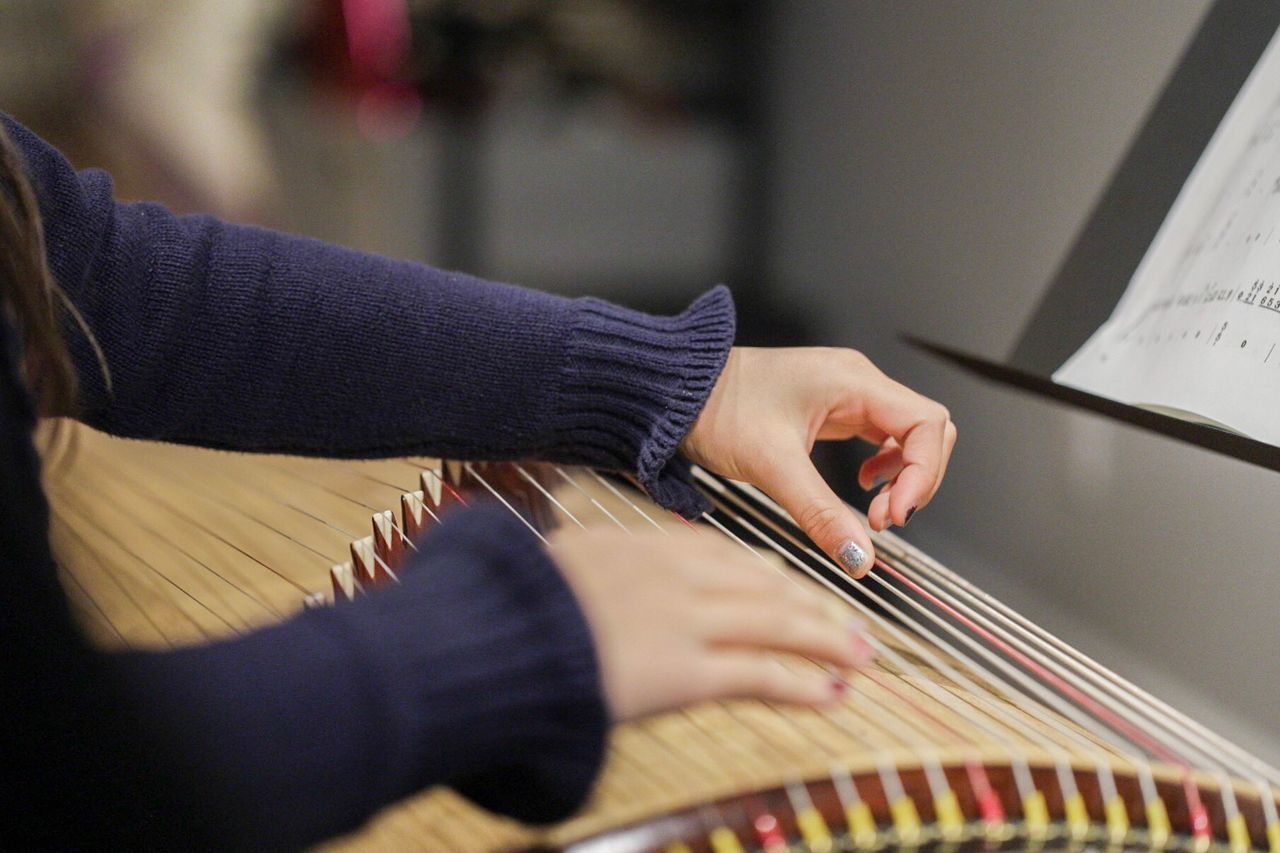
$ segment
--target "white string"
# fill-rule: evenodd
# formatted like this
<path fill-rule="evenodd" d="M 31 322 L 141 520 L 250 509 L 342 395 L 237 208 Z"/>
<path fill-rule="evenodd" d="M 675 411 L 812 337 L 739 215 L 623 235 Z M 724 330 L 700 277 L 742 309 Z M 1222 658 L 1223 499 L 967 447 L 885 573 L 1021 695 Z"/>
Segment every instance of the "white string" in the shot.
<path fill-rule="evenodd" d="M 963 710 L 955 706 L 951 700 L 955 697 L 947 691 L 939 689 L 917 669 L 893 650 L 879 642 L 873 635 L 869 635 L 867 639 L 880 655 L 889 660 L 893 661 L 899 668 L 912 673 L 928 688 L 927 692 L 931 693 L 934 699 L 945 706 L 949 707 L 962 718 L 968 719 L 970 723 L 986 731 L 992 736 L 1006 744 L 1011 756 L 1021 756 L 1021 751 L 1010 741 L 1005 733 L 985 723 L 981 719 L 973 717 Z M 1029 794 L 1035 788 L 1025 759 L 1012 761 L 1016 782 L 1023 797 Z M 775 566 L 734 534 L 709 515 L 702 517 L 744 547 L 773 570 L 781 571 L 780 567 Z M 633 502 L 626 495 L 610 486 L 610 490 L 617 496 L 623 500 L 635 511 L 651 523 L 656 524 L 643 510 Z M 757 530 L 749 527 L 756 536 L 772 546 L 774 550 L 786 559 L 794 561 L 792 557 L 784 552 Z M 879 619 L 859 604 L 854 604 L 861 610 L 874 618 Z M 795 578 L 786 572 L 782 572 L 783 576 L 795 582 Z M 864 693 L 859 686 L 853 685 L 846 681 L 845 683 Z M 596 474 L 596 479 L 608 486 L 607 482 Z M 1069 785 L 1074 789 L 1074 778 L 1072 777 Z M 820 575 L 814 578 L 825 583 Z M 807 573 L 808 569 L 803 564 L 799 564 Z M 1034 737 L 1038 734 L 1028 727 Z M 1043 735 L 1035 738 L 1043 741 Z M 963 678 L 958 672 L 953 675 Z M 911 742 L 909 738 L 906 742 L 910 746 Z M 897 634 L 896 630 L 886 624 L 891 629 Z M 841 592 L 833 587 L 833 591 Z M 912 683 L 913 687 L 921 688 Z M 921 647 L 921 651 L 928 652 Z M 997 709 L 1004 711 L 997 705 Z M 1062 752 L 1059 748 L 1056 752 Z M 936 663 L 941 664 L 941 660 Z"/>
<path fill-rule="evenodd" d="M 587 498 L 591 503 L 595 507 L 607 517 L 612 522 L 629 535 L 635 535 L 620 520 L 592 495 L 586 491 L 572 478 L 567 474 L 561 466 L 557 465 L 554 468 L 555 472 L 568 484 Z"/>
<path fill-rule="evenodd" d="M 641 516 L 644 520 L 657 529 L 665 534 L 670 532 L 660 525 L 641 508 L 634 503 L 612 484 L 598 473 L 591 469 L 587 469 L 588 473 L 599 483 L 617 497 L 624 501 L 631 509 Z"/>
<path fill-rule="evenodd" d="M 840 676 L 841 681 L 862 693 L 871 701 L 870 707 L 882 722 L 876 727 L 896 733 L 893 737 L 915 751 L 926 771 L 926 778 L 935 797 L 939 797 L 949 788 L 938 756 L 931 745 L 917 737 L 903 736 L 898 728 L 898 721 L 887 708 L 882 708 L 879 700 L 868 694 L 858 685 L 854 685 Z M 903 789 L 890 753 L 881 751 L 882 759 L 878 764 L 879 774 L 887 792 L 896 791 L 898 797 L 903 796 Z M 597 474 L 591 472 L 595 478 L 639 515 L 665 534 L 670 533 L 660 526 L 636 503 Z M 730 531 L 708 516 L 703 516 L 722 531 L 767 564 L 770 568 L 775 569 L 766 559 Z M 877 749 L 857 733 L 853 726 L 846 722 L 842 726 L 846 734 L 869 748 Z M 570 476 L 557 468 L 565 479 L 578 488 L 583 494 L 587 494 Z M 836 708 L 848 716 L 848 708 L 841 703 Z M 610 514 L 619 525 L 630 534 L 629 529 Z M 794 578 L 783 571 L 783 576 L 795 583 Z M 594 504 L 603 511 L 603 506 L 593 500 Z M 726 711 L 732 715 L 732 710 L 726 706 Z M 701 725 L 700 721 L 695 721 L 695 725 Z M 886 767 L 892 772 L 886 774 Z"/>
<path fill-rule="evenodd" d="M 1145 799 L 1149 801 L 1156 797 L 1154 786 L 1149 765 L 1139 765 L 1140 775 Z M 744 491 L 749 491 L 763 503 L 769 506 L 776 513 L 782 517 L 788 517 L 782 509 L 753 487 L 745 484 L 734 484 Z M 820 560 L 830 569 L 837 573 L 838 577 L 843 577 L 838 568 L 823 556 L 815 554 L 784 531 L 780 531 L 794 544 L 803 548 L 812 556 Z M 1222 795 L 1224 811 L 1231 812 L 1234 808 L 1234 791 L 1225 791 Z M 901 592 L 890 586 L 882 579 L 877 576 L 872 576 L 875 580 L 918 609 L 920 609 L 916 603 L 904 596 Z M 1271 796 L 1264 793 L 1262 799 L 1265 804 L 1265 809 L 1270 815 L 1276 811 L 1275 804 Z M 1076 718 L 1078 723 L 1082 719 L 1090 722 L 1092 717 Z M 1219 762 L 1214 761 L 1211 756 L 1210 763 L 1217 766 L 1221 766 Z M 695 471 L 695 475 L 701 473 L 703 478 L 708 479 L 704 472 Z M 1096 728 L 1090 725 L 1089 729 L 1097 734 Z M 932 614 L 926 613 L 931 619 L 938 620 Z M 1259 785 L 1260 790 L 1265 791 L 1266 785 Z M 869 590 L 864 590 L 865 594 L 872 596 Z M 968 644 L 973 645 L 973 640 L 967 640 Z M 779 529 L 776 525 L 770 524 L 775 529 Z M 1128 738 L 1124 738 L 1125 742 L 1130 742 Z M 1132 724 L 1132 719 L 1126 715 L 1126 719 L 1130 719 Z M 1114 787 L 1113 781 L 1109 787 Z M 954 633 L 954 629 L 947 628 Z M 1100 777 L 1100 782 L 1105 780 Z M 1108 777 L 1105 781 L 1111 781 Z M 948 570 L 948 574 L 953 574 Z M 1105 775 L 1110 776 L 1109 772 Z"/>
<path fill-rule="evenodd" d="M 904 634 L 878 614 L 851 598 L 847 593 L 791 555 L 752 524 L 726 508 L 713 497 L 713 501 L 758 538 L 767 543 L 781 556 L 840 597 L 867 614 L 923 655 L 933 656 L 931 652 L 914 638 Z M 1027 701 L 1034 701 L 999 678 L 948 643 L 929 633 L 939 649 L 965 662 L 967 666 L 1011 696 Z M 840 579 L 852 587 L 846 574 L 823 556 L 817 553 L 766 517 L 761 515 L 747 504 L 740 503 L 759 520 L 763 522 L 813 559 L 824 562 Z M 868 589 L 859 588 L 860 592 L 888 611 L 896 613 L 909 623 L 913 620 L 896 606 Z M 976 692 L 977 686 L 943 662 L 930 662 L 954 680 L 966 682 L 963 686 Z M 1061 733 L 1096 752 L 1097 746 L 1064 726 Z M 695 468 L 695 475 L 699 475 L 720 494 L 732 495 Z M 997 708 L 1004 712 L 1003 706 L 996 704 Z"/>
<path fill-rule="evenodd" d="M 518 511 L 491 485 L 476 471 L 472 463 L 468 462 L 464 466 L 467 471 L 506 508 L 514 515 L 545 545 L 549 544 L 546 538 Z"/>
<path fill-rule="evenodd" d="M 1201 754 L 1217 762 L 1212 749 L 1224 750 L 1252 771 L 1238 774 L 1244 776 L 1259 774 L 1280 784 L 1280 772 L 1251 754 L 1112 672 L 1025 618 L 947 569 L 929 559 L 920 559 L 914 555 L 903 555 L 917 570 L 923 570 L 939 580 L 945 579 L 959 594 L 985 610 L 998 620 L 1053 654 L 1055 650 L 1065 665 L 1085 674 L 1093 683 L 1103 687 L 1113 696 L 1139 711 L 1145 711 L 1152 720 L 1189 741 L 1198 739 L 1198 749 Z M 918 573 L 915 579 L 928 583 Z"/>
<path fill-rule="evenodd" d="M 520 476 L 528 482 L 542 495 L 548 500 L 567 517 L 580 528 L 585 529 L 585 525 L 558 500 L 535 478 L 528 474 L 524 467 L 518 463 L 513 463 L 515 469 Z"/>

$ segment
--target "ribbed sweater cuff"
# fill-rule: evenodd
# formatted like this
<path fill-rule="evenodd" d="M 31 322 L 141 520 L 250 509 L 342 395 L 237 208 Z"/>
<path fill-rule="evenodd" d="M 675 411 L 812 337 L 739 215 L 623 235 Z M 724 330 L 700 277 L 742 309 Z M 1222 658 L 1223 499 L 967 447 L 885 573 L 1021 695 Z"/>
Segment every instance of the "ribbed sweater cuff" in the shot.
<path fill-rule="evenodd" d="M 608 722 L 592 636 L 576 598 L 537 540 L 509 510 L 481 507 L 456 514 L 425 539 L 398 586 L 372 596 L 378 648 L 369 650 L 385 685 L 376 694 L 392 698 L 388 722 L 398 738 L 389 758 L 394 797 L 419 789 L 424 783 L 443 781 L 486 808 L 529 822 L 549 822 L 570 816 L 587 797 L 602 761 Z M 430 779 L 421 777 L 422 768 L 431 768 Z"/>
<path fill-rule="evenodd" d="M 728 357 L 735 336 L 735 315 L 730 291 L 721 284 L 697 299 L 682 313 L 673 317 L 655 317 L 591 298 L 579 300 L 579 309 L 568 338 L 566 365 L 562 374 L 556 421 L 557 448 L 552 450 L 595 466 L 630 472 L 659 504 L 691 518 L 708 508 L 705 501 L 691 485 L 688 463 L 676 454 L 679 446 L 703 408 Z"/>

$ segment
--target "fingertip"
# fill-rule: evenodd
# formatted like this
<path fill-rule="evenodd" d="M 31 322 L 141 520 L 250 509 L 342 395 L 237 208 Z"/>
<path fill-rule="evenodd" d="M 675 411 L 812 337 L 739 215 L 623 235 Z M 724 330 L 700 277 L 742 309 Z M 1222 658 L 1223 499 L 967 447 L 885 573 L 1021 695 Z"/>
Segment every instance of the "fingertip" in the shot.
<path fill-rule="evenodd" d="M 853 664 L 854 669 L 861 670 L 866 668 L 875 661 L 877 654 L 874 647 L 868 638 L 865 624 L 860 620 L 853 620 L 852 626 Z"/>
<path fill-rule="evenodd" d="M 882 465 L 878 464 L 878 457 L 865 461 L 858 472 L 858 485 L 863 491 L 870 492 L 883 487 L 893 478 L 891 472 L 884 469 Z"/>
<path fill-rule="evenodd" d="M 892 523 L 900 527 L 905 527 L 913 515 L 925 502 L 922 495 L 912 494 L 916 489 L 900 489 L 897 494 L 891 497 L 886 508 L 886 513 Z"/>
<path fill-rule="evenodd" d="M 848 686 L 843 678 L 837 673 L 815 674 L 805 679 L 804 695 L 796 698 L 796 703 L 822 707 L 831 707 L 838 703 L 845 698 Z"/>
<path fill-rule="evenodd" d="M 875 497 L 868 508 L 867 517 L 872 530 L 879 532 L 883 531 L 888 523 L 888 518 L 890 498 L 890 493 L 886 491 Z"/>

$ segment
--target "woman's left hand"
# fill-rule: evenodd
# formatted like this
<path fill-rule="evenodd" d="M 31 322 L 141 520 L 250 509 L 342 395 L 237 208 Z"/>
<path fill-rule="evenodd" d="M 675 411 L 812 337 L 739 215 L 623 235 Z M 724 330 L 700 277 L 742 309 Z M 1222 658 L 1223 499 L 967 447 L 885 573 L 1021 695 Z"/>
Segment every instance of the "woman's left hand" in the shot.
<path fill-rule="evenodd" d="M 836 495 L 813 466 L 810 456 L 815 440 L 861 438 L 878 446 L 879 451 L 862 465 L 858 482 L 866 490 L 885 484 L 868 509 L 868 521 L 878 531 L 892 524 L 905 525 L 913 513 L 928 504 L 941 484 L 957 434 L 946 408 L 885 376 L 868 358 L 855 350 L 824 348 L 733 348 L 704 409 L 680 447 L 683 454 L 692 461 L 722 475 L 755 484 L 783 506 L 814 541 L 856 577 L 862 577 L 874 562 L 874 546 L 854 512 Z"/>

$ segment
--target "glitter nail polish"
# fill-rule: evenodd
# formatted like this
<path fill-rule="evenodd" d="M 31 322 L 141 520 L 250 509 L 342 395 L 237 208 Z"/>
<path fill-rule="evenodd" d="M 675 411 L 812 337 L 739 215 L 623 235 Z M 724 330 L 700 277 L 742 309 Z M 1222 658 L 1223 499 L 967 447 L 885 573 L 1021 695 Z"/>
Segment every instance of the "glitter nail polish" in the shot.
<path fill-rule="evenodd" d="M 837 557 L 842 566 L 851 573 L 859 573 L 867 562 L 867 554 L 856 542 L 848 540 L 837 548 Z"/>

